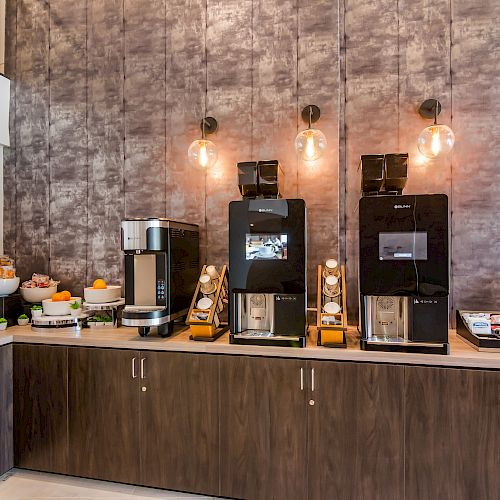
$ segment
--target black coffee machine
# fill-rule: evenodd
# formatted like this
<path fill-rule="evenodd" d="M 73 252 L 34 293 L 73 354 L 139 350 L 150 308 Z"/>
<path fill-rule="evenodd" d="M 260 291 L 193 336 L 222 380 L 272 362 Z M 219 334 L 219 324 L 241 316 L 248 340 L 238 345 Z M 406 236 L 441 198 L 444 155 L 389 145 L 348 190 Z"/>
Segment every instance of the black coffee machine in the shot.
<path fill-rule="evenodd" d="M 361 348 L 367 350 L 437 353 L 449 354 L 448 332 L 449 257 L 448 252 L 448 197 L 443 194 L 431 195 L 379 195 L 362 197 L 359 204 L 359 274 L 361 327 L 362 331 Z"/>
<path fill-rule="evenodd" d="M 306 342 L 306 209 L 304 199 L 280 199 L 279 180 L 282 174 L 278 161 L 248 162 L 238 164 L 239 187 L 244 199 L 229 203 L 229 263 L 230 317 L 230 343 L 248 344 L 304 347 Z"/>

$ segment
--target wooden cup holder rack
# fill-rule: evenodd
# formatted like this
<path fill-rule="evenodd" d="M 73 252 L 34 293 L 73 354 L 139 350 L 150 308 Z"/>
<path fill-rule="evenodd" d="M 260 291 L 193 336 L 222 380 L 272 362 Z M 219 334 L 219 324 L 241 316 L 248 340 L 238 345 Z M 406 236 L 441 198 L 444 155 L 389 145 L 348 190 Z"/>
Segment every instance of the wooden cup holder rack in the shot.
<path fill-rule="evenodd" d="M 213 292 L 209 296 L 212 301 L 210 308 L 205 309 L 201 309 L 197 307 L 199 300 L 208 295 L 202 293 L 200 281 L 198 281 L 188 314 L 186 324 L 190 326 L 191 333 L 190 339 L 196 341 L 212 342 L 216 340 L 227 331 L 229 330 L 229 325 L 227 321 L 223 321 L 224 313 L 227 317 L 228 299 L 228 273 L 227 266 L 223 265 L 218 277 L 212 281 L 216 286 Z M 205 274 L 208 266 L 203 266 L 200 277 Z"/>
<path fill-rule="evenodd" d="M 318 335 L 317 340 L 317 344 L 322 346 L 334 348 L 347 348 L 347 343 L 346 339 L 347 321 L 346 294 L 345 273 L 345 266 L 341 265 L 338 276 L 339 290 L 337 294 L 332 297 L 340 305 L 340 311 L 337 313 L 330 313 L 324 312 L 323 305 L 323 300 L 326 295 L 324 289 L 325 279 L 323 275 L 324 267 L 318 264 L 317 299 L 317 329 Z"/>

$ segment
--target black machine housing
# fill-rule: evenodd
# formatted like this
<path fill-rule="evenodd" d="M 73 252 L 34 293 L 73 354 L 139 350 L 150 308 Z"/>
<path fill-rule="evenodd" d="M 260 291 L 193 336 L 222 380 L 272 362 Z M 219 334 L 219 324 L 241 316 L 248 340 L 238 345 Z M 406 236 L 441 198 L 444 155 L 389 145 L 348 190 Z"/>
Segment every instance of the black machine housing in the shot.
<path fill-rule="evenodd" d="M 304 199 L 271 199 L 257 198 L 231 202 L 229 208 L 229 249 L 230 339 L 231 343 L 250 343 L 270 345 L 281 345 L 304 346 L 306 331 L 306 209 Z M 255 336 L 251 337 L 246 335 L 250 330 L 245 319 L 249 313 L 245 310 L 249 297 L 256 294 L 268 301 L 266 305 L 269 325 L 268 331 L 252 331 Z"/>
<path fill-rule="evenodd" d="M 366 349 L 448 353 L 448 324 L 449 266 L 448 197 L 442 194 L 430 195 L 367 196 L 361 199 L 359 205 L 359 273 L 361 325 L 362 331 L 361 348 Z M 379 333 L 396 328 L 388 312 L 390 305 L 399 308 L 400 332 L 397 339 Z"/>

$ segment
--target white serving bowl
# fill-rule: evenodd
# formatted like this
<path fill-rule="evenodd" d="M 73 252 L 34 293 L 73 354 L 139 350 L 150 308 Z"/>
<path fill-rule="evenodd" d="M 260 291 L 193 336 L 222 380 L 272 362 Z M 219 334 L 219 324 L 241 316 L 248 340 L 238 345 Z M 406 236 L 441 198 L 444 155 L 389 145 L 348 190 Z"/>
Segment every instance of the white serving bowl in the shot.
<path fill-rule="evenodd" d="M 96 289 L 89 287 L 84 288 L 84 297 L 86 302 L 93 304 L 99 304 L 115 302 L 121 298 L 121 286 L 115 285 L 111 285 L 104 289 Z"/>
<path fill-rule="evenodd" d="M 41 303 L 43 300 L 51 298 L 57 291 L 57 285 L 49 287 L 43 288 L 36 287 L 38 288 L 20 288 L 20 292 L 22 297 L 26 302 L 33 303 Z"/>
<path fill-rule="evenodd" d="M 71 304 L 78 300 L 81 308 L 81 297 L 71 297 L 71 299 L 67 301 L 57 301 L 55 302 L 50 299 L 46 299 L 42 301 L 43 313 L 48 316 L 60 316 L 75 315 L 79 314 L 80 309 L 76 310 L 71 308 Z"/>
<path fill-rule="evenodd" d="M 7 295 L 11 294 L 15 292 L 19 286 L 20 282 L 20 278 L 18 277 L 14 277 L 16 278 L 7 278 L 9 279 L 4 278 L 0 279 L 0 295 Z"/>

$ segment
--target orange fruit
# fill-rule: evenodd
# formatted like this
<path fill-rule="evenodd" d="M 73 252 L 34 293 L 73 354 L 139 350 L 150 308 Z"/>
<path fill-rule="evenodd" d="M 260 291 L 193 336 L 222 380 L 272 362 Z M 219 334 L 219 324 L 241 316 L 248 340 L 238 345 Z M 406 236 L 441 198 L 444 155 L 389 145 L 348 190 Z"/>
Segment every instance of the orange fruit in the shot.
<path fill-rule="evenodd" d="M 51 299 L 52 299 L 53 302 L 63 301 L 64 300 L 60 292 L 56 292 L 58 293 L 53 294 Z"/>
<path fill-rule="evenodd" d="M 93 283 L 93 288 L 96 289 L 106 289 L 107 287 L 107 286 L 106 282 L 102 279 L 96 279 Z"/>
<path fill-rule="evenodd" d="M 59 292 L 61 297 L 61 300 L 66 301 L 72 300 L 71 299 L 71 293 L 69 291 L 65 290 L 66 291 Z"/>

